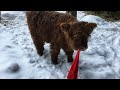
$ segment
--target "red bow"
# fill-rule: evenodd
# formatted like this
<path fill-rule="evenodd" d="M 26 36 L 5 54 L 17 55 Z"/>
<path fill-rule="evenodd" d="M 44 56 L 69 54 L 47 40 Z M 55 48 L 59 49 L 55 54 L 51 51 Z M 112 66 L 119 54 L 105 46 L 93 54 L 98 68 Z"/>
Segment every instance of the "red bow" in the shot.
<path fill-rule="evenodd" d="M 69 79 L 77 79 L 78 77 L 78 69 L 79 59 L 80 49 L 78 49 L 78 51 L 74 60 L 71 67 L 67 77 Z"/>

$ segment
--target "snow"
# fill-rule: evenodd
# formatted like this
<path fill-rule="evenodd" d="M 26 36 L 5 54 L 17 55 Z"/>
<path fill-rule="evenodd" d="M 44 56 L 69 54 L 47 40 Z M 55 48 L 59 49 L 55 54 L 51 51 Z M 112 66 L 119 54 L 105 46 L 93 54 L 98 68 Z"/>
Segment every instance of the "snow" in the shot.
<path fill-rule="evenodd" d="M 2 11 L 2 16 L 3 20 L 0 24 L 0 79 L 66 79 L 69 70 L 72 63 L 68 63 L 65 54 L 62 49 L 59 58 L 59 64 L 54 66 L 51 62 L 49 43 L 46 43 L 44 47 L 45 47 L 44 56 L 39 56 L 36 52 L 36 50 L 31 38 L 27 25 L 26 21 L 25 12 L 23 11 Z M 81 51 L 80 57 L 79 68 L 79 79 L 120 79 L 120 27 L 120 22 L 108 22 L 104 20 L 104 19 L 97 16 L 91 15 L 87 15 L 83 12 L 82 11 L 78 11 L 78 17 L 77 15 L 78 20 L 83 21 L 85 21 L 97 23 L 98 27 L 94 29 L 89 40 L 88 45 L 88 49 L 85 51 Z M 20 68 L 17 72 L 11 72 L 10 73 L 9 68 L 14 63 L 18 64 Z M 75 57 L 76 52 L 78 51 L 75 51 L 73 57 Z M 62 14 L 66 11 L 61 11 Z"/>

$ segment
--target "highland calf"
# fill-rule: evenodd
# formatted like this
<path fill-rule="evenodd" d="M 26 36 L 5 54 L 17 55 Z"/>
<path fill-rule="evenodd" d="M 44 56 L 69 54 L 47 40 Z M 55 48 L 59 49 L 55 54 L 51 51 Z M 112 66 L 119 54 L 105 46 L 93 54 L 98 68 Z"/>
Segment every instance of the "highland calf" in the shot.
<path fill-rule="evenodd" d="M 44 47 L 44 43 L 46 42 L 51 44 L 51 59 L 53 64 L 57 64 L 58 55 L 59 55 L 61 47 L 64 50 L 67 56 L 68 62 L 72 62 L 73 60 L 73 52 L 79 48 L 84 51 L 85 50 L 88 48 L 87 42 L 88 44 L 88 39 L 91 33 L 95 27 L 97 27 L 98 26 L 94 23 L 83 22 L 79 22 L 76 18 L 68 14 L 61 13 L 50 11 L 29 11 L 27 12 L 26 13 L 28 26 L 34 43 L 38 54 L 41 56 L 43 55 Z"/>

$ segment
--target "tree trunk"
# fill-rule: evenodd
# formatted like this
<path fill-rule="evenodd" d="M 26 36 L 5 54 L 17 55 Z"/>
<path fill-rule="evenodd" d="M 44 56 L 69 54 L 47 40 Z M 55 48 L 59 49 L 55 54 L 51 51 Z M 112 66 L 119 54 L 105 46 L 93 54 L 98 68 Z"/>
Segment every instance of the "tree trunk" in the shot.
<path fill-rule="evenodd" d="M 67 11 L 67 13 L 72 15 L 77 18 L 77 11 Z"/>
<path fill-rule="evenodd" d="M 1 10 L 0 12 L 0 24 L 1 22 Z"/>

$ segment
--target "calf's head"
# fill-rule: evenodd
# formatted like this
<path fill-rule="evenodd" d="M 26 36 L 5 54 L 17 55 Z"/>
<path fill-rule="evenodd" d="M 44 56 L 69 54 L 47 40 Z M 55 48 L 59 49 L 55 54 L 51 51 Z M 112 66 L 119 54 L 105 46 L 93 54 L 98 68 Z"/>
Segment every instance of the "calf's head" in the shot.
<path fill-rule="evenodd" d="M 80 22 L 74 22 L 70 23 L 61 23 L 61 25 L 60 26 L 62 31 L 63 31 L 68 42 L 68 44 L 72 49 L 76 50 L 80 48 L 82 51 L 86 50 L 88 47 L 87 42 L 88 44 L 88 39 L 94 28 L 98 26 L 97 25 L 96 23 Z"/>

